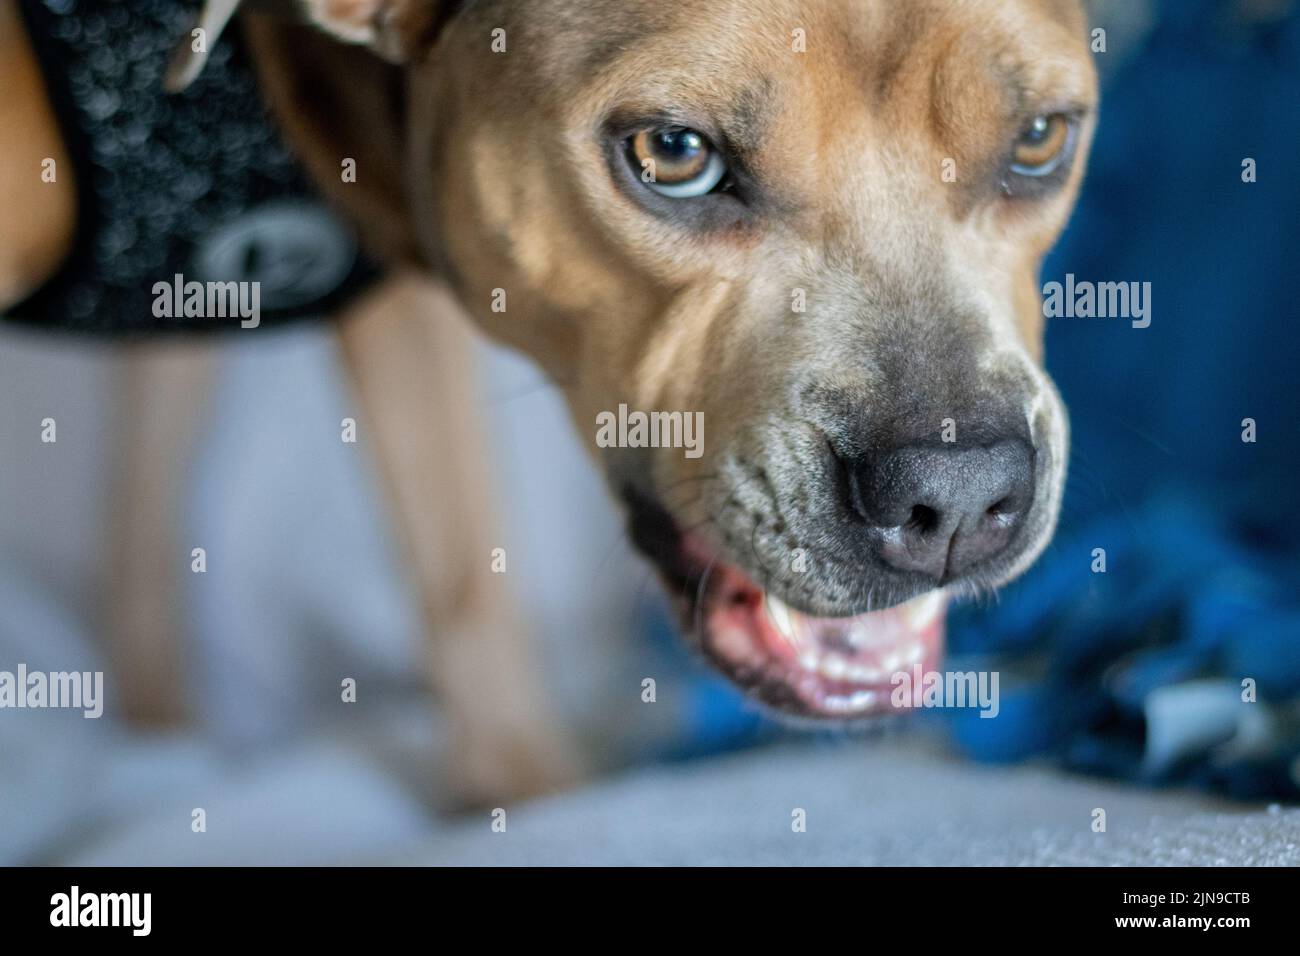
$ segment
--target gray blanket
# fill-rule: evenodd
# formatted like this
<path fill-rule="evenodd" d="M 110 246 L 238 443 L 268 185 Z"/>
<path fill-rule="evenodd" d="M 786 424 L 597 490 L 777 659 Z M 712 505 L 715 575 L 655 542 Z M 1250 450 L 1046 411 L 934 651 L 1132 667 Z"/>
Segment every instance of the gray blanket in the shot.
<path fill-rule="evenodd" d="M 987 767 L 951 760 L 914 742 L 783 748 L 646 771 L 579 793 L 506 810 L 505 832 L 493 832 L 490 814 L 460 824 L 392 862 L 437 864 L 876 865 L 1300 865 L 1300 810 L 1221 804 L 1196 795 L 1138 790 L 1033 767 Z M 1096 810 L 1105 810 L 1105 832 L 1094 832 Z M 805 832 L 794 832 L 799 810 L 804 811 Z"/>

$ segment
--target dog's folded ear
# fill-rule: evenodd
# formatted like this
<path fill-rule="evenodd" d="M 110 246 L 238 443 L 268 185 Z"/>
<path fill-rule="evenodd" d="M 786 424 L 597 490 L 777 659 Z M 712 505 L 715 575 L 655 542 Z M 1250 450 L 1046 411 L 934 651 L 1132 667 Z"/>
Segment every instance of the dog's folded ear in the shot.
<path fill-rule="evenodd" d="M 327 0 L 300 0 L 309 20 L 321 29 L 343 41 L 368 47 L 384 58 L 394 62 L 405 62 L 429 47 L 456 4 L 445 0 Z"/>
<path fill-rule="evenodd" d="M 452 0 L 258 0 L 245 5 L 292 19 L 305 19 L 338 40 L 367 47 L 391 62 L 405 62 L 432 44 L 440 28 L 458 4 Z M 189 86 L 203 69 L 211 49 L 219 40 L 227 25 L 244 0 L 205 0 L 193 19 L 192 28 L 179 38 L 163 80 L 163 88 L 170 93 L 177 93 Z"/>
<path fill-rule="evenodd" d="M 407 156 L 408 109 L 405 72 L 408 64 L 430 50 L 458 4 L 433 0 L 294 0 L 296 16 L 285 17 L 282 4 L 244 4 L 240 19 L 254 59 L 263 94 L 287 140 L 325 195 L 347 214 L 371 253 L 386 261 L 423 261 L 411 224 Z M 422 112 L 436 111 L 436 104 L 422 103 Z"/>

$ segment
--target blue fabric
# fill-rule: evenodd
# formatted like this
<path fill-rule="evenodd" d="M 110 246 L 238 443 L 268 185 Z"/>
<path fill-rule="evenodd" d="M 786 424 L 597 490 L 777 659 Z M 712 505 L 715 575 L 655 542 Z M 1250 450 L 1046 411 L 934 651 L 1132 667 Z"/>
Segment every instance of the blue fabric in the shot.
<path fill-rule="evenodd" d="M 1152 324 L 1144 330 L 1116 320 L 1061 319 L 1049 321 L 1047 362 L 1072 414 L 1072 457 L 1061 531 L 1040 563 L 989 608 L 958 610 L 950 628 L 952 653 L 1022 676 L 1003 684 L 1002 714 L 995 721 L 950 714 L 954 740 L 975 757 L 1001 761 L 1050 754 L 1074 768 L 1147 781 L 1196 783 L 1241 797 L 1300 797 L 1300 729 L 1293 714 L 1300 703 L 1300 544 L 1295 475 L 1299 466 L 1296 321 L 1300 313 L 1300 176 L 1300 14 L 1249 27 L 1234 20 L 1235 2 L 1167 2 L 1147 42 L 1108 83 L 1088 180 L 1075 219 L 1043 271 L 1046 282 L 1073 272 L 1079 279 L 1152 282 Z M 1240 696 L 1243 678 L 1256 679 L 1259 698 L 1229 720 L 1217 738 L 1186 746 L 1173 762 L 1153 759 L 1149 716 L 1158 691 L 1217 681 Z M 1243 183 L 1240 165 L 1247 156 L 1257 161 L 1258 182 Z M 1106 573 L 1091 571 L 1094 548 L 1106 549 Z M 1257 421 L 1257 442 L 1242 442 L 1244 418 Z M 1250 721 L 1264 728 L 1248 747 L 1241 738 Z"/>

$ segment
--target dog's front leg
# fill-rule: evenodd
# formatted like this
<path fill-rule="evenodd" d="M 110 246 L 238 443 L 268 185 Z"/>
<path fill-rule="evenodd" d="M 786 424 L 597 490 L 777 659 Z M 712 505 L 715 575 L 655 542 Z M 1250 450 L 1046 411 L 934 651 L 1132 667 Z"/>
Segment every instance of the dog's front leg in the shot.
<path fill-rule="evenodd" d="M 369 438 L 386 481 L 394 528 L 420 598 L 430 642 L 433 683 L 448 716 L 451 737 L 446 765 L 448 800 L 456 805 L 499 806 L 509 799 L 557 790 L 576 779 L 578 763 L 553 712 L 532 661 L 533 652 L 510 593 L 508 574 L 491 573 L 492 550 L 498 545 L 486 448 L 476 404 L 471 332 L 450 295 L 423 280 L 407 277 L 391 280 L 352 308 L 340 324 L 342 351 L 360 401 Z"/>
<path fill-rule="evenodd" d="M 177 528 L 182 514 L 185 480 L 210 396 L 218 356 L 210 343 L 150 342 L 122 345 L 116 365 L 113 482 L 105 552 L 106 603 L 104 625 L 108 656 L 113 665 L 124 716 L 141 725 L 161 727 L 176 725 L 191 716 L 184 666 L 183 579 L 189 572 L 190 548 L 177 542 Z"/>

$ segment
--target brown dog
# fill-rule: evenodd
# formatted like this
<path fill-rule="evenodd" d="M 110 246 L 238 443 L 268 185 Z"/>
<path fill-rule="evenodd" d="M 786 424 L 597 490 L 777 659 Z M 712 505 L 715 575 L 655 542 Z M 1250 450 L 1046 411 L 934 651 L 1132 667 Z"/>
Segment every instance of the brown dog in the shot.
<path fill-rule="evenodd" d="M 340 36 L 369 43 L 408 62 L 404 182 L 395 182 L 389 208 L 411 210 L 411 229 L 426 264 L 447 277 L 482 328 L 535 357 L 563 388 L 580 431 L 598 447 L 602 417 L 620 408 L 701 415 L 709 436 L 704 452 L 596 447 L 614 487 L 631 505 L 635 535 L 684 598 L 702 650 L 764 702 L 804 716 L 853 716 L 881 709 L 892 672 L 937 658 L 944 595 L 994 588 L 1020 573 L 1048 542 L 1055 521 L 1066 465 L 1066 421 L 1061 402 L 1039 364 L 1042 319 L 1036 271 L 1072 206 L 1094 121 L 1096 86 L 1078 5 L 1044 0 L 817 2 L 731 0 L 703 5 L 538 0 L 528 4 L 312 3 L 315 22 Z M 494 290 L 504 290 L 509 308 L 493 311 Z"/>
<path fill-rule="evenodd" d="M 937 662 L 946 596 L 995 588 L 1021 573 L 1050 539 L 1067 464 L 1065 410 L 1040 364 L 1042 321 L 1037 271 L 1073 205 L 1094 123 L 1097 87 L 1076 0 L 720 0 L 706 4 L 558 0 L 449 2 L 406 0 L 308 0 L 307 15 L 325 35 L 372 48 L 382 60 L 273 17 L 247 17 L 266 93 L 324 188 L 351 213 L 375 249 L 442 277 L 481 329 L 534 357 L 564 391 L 575 421 L 630 510 L 634 536 L 682 599 L 695 642 L 716 665 L 765 704 L 802 717 L 854 718 L 885 710 L 892 673 Z M 657 439 L 606 424 L 640 414 L 666 429 Z M 340 157 L 357 159 L 358 184 L 339 182 Z M 708 426 L 684 449 L 687 421 Z M 496 705 L 490 696 L 470 694 L 481 713 Z"/>

